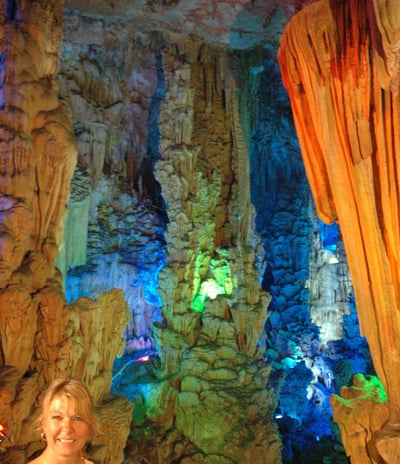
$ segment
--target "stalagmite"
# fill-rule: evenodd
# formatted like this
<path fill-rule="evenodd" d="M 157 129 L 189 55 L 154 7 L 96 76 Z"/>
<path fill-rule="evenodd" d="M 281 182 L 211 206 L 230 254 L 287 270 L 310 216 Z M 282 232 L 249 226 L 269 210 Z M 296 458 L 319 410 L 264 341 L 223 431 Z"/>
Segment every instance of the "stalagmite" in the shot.
<path fill-rule="evenodd" d="M 199 462 L 263 462 L 275 464 L 281 461 L 279 440 L 275 426 L 271 420 L 275 400 L 273 394 L 265 387 L 271 368 L 262 368 L 264 330 L 269 296 L 260 289 L 254 245 L 257 241 L 254 226 L 253 208 L 250 202 L 248 147 L 249 128 L 241 121 L 238 109 L 238 94 L 248 88 L 234 81 L 232 74 L 242 68 L 232 68 L 226 54 L 200 45 L 177 42 L 174 46 L 168 45 L 164 49 L 165 79 L 170 92 L 161 105 L 160 126 L 162 132 L 161 155 L 155 170 L 168 208 L 169 222 L 166 233 L 168 245 L 168 262 L 160 274 L 160 293 L 163 300 L 164 322 L 154 326 L 153 335 L 161 361 L 160 389 L 165 393 L 158 396 L 154 417 L 167 427 L 172 417 L 155 412 L 168 410 L 173 415 L 177 430 L 197 448 Z M 180 79 L 174 75 L 171 64 L 180 59 L 176 49 L 184 56 L 201 57 L 178 67 Z M 170 114 L 185 114 L 185 118 L 171 119 Z"/>

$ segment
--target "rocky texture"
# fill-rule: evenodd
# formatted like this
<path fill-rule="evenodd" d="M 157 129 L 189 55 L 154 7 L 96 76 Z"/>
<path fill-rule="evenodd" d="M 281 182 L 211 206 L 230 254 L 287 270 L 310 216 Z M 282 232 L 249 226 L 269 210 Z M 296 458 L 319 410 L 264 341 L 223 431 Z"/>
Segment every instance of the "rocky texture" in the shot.
<path fill-rule="evenodd" d="M 301 462 L 318 462 L 329 457 L 335 462 L 348 462 L 342 448 L 337 427 L 333 423 L 329 398 L 332 393 L 338 393 L 340 385 L 347 385 L 355 372 L 374 373 L 369 360 L 366 339 L 360 336 L 352 293 L 351 281 L 338 225 L 325 225 L 317 218 L 295 133 L 288 95 L 282 84 L 280 72 L 273 49 L 265 49 L 263 53 L 258 94 L 259 107 L 255 132 L 252 137 L 251 162 L 251 190 L 256 212 L 257 231 L 261 234 L 267 265 L 262 284 L 271 294 L 268 319 L 266 323 L 266 358 L 273 368 L 271 378 L 279 393 L 279 405 L 275 414 L 283 442 L 282 458 L 284 463 Z"/>
<path fill-rule="evenodd" d="M 347 454 L 351 458 L 351 462 L 381 462 L 392 463 L 397 462 L 398 452 L 394 454 L 391 443 L 392 439 L 387 434 L 388 429 L 398 430 L 397 426 L 393 428 L 393 421 L 398 422 L 397 416 L 393 414 L 391 418 L 392 425 L 387 424 L 390 412 L 386 394 L 380 381 L 375 377 L 358 374 L 353 377 L 352 387 L 341 387 L 340 396 L 334 394 L 331 399 L 334 412 L 334 418 L 339 424 Z"/>
<path fill-rule="evenodd" d="M 101 296 L 98 300 L 80 299 L 70 305 L 66 302 L 62 287 L 62 278 L 54 263 L 63 235 L 63 224 L 70 183 L 76 162 L 76 145 L 70 118 L 66 105 L 59 100 L 56 76 L 62 37 L 62 11 L 60 1 L 34 1 L 21 4 L 1 2 L 1 62 L 2 78 L 0 119 L 1 127 L 0 205 L 1 210 L 0 331 L 0 396 L 1 400 L 0 421 L 6 425 L 9 437 L 0 447 L 1 461 L 5 463 L 25 463 L 28 457 L 41 447 L 34 425 L 41 393 L 46 385 L 55 378 L 75 376 L 87 382 L 97 404 L 102 403 L 111 386 L 111 372 L 114 357 L 123 347 L 121 332 L 127 321 L 128 314 L 122 291 L 115 290 Z M 130 407 L 127 401 L 115 400 L 110 395 L 103 409 L 109 411 L 105 416 L 115 434 L 114 440 L 104 435 L 96 445 L 104 457 L 104 462 L 122 462 L 122 451 L 130 422 Z"/>
<path fill-rule="evenodd" d="M 96 19 L 99 24 L 113 24 L 118 30 L 133 33 L 138 30 L 142 34 L 147 35 L 156 31 L 163 34 L 172 32 L 184 37 L 198 39 L 203 42 L 223 48 L 230 47 L 234 49 L 248 49 L 256 45 L 271 43 L 278 44 L 283 25 L 290 16 L 311 0 L 273 0 L 266 2 L 262 0 L 132 0 L 88 0 L 84 1 L 74 0 L 66 0 L 65 5 L 68 10 L 77 14 L 76 21 L 79 22 L 79 16 L 90 16 Z M 102 38 L 96 34 L 94 37 L 89 31 L 84 31 L 80 33 L 81 41 L 95 43 Z"/>
<path fill-rule="evenodd" d="M 70 302 L 82 295 L 97 296 L 115 286 L 123 290 L 131 313 L 131 319 L 125 335 L 129 349 L 138 349 L 151 346 L 149 339 L 151 323 L 160 319 L 160 299 L 157 293 L 159 271 L 165 262 L 165 215 L 162 211 L 162 200 L 157 193 L 158 187 L 152 173 L 152 149 L 148 131 L 153 130 L 147 119 L 157 117 L 151 114 L 153 101 L 157 99 L 157 64 L 153 39 L 140 36 L 122 41 L 113 28 L 108 29 L 96 20 L 82 19 L 77 26 L 75 16 L 66 14 L 64 23 L 65 37 L 58 78 L 61 98 L 69 104 L 77 141 L 78 163 L 72 180 L 68 216 L 66 222 L 66 240 L 56 262 L 66 275 L 66 294 Z M 99 27 L 103 32 L 103 43 L 81 44 L 80 35 L 86 29 L 93 29 L 93 36 L 99 35 Z"/>
<path fill-rule="evenodd" d="M 107 433 L 95 439 L 94 457 L 100 462 L 121 463 L 132 411 L 126 400 L 106 395 L 111 386 L 111 363 L 122 348 L 120 333 L 127 322 L 127 305 L 121 292 L 106 287 L 118 277 L 127 290 L 138 274 L 156 276 L 164 261 L 162 238 L 166 219 L 160 191 L 168 205 L 167 264 L 160 278 L 160 292 L 163 300 L 162 313 L 153 328 L 153 338 L 161 363 L 154 370 L 151 388 L 143 394 L 146 418 L 163 432 L 157 434 L 159 458 L 167 463 L 170 459 L 231 462 L 264 460 L 273 464 L 280 461 L 280 440 L 271 416 L 276 406 L 276 393 L 267 387 L 270 369 L 263 361 L 265 320 L 269 298 L 258 285 L 263 268 L 261 247 L 254 232 L 254 214 L 250 204 L 248 163 L 249 131 L 252 112 L 238 112 L 251 90 L 251 80 L 239 90 L 231 74 L 239 79 L 243 61 L 248 70 L 247 56 L 231 56 L 219 49 L 208 48 L 200 41 L 189 42 L 156 34 L 135 37 L 140 45 L 148 45 L 138 57 L 136 48 L 95 19 L 71 15 L 57 86 L 55 77 L 61 42 L 61 5 L 31 3 L 21 10 L 14 4 L 8 4 L 6 25 L 28 43 L 14 52 L 22 64 L 23 80 L 11 78 L 4 85 L 18 95 L 25 90 L 32 100 L 23 105 L 4 94 L 5 115 L 15 107 L 28 124 L 19 128 L 20 136 L 37 144 L 37 153 L 33 150 L 26 168 L 32 169 L 26 204 L 19 209 L 14 206 L 22 195 L 11 182 L 4 210 L 20 221 L 10 221 L 10 240 L 5 239 L 4 302 L 14 310 L 2 313 L 2 349 L 5 376 L 12 368 L 13 378 L 4 380 L 5 416 L 11 439 L 2 447 L 4 462 L 23 462 L 40 449 L 32 428 L 41 392 L 49 381 L 58 376 L 75 376 L 87 381 L 98 405 L 101 424 L 107 424 Z M 26 81 L 28 74 L 36 72 L 31 62 L 47 43 L 55 47 L 48 53 L 52 59 L 45 75 Z M 62 271 L 73 268 L 66 286 L 70 299 L 65 298 L 60 275 L 54 264 L 59 245 L 63 245 L 56 260 Z M 26 21 L 27 31 L 14 27 L 12 20 L 40 16 L 34 25 Z M 71 182 L 66 243 L 62 244 L 63 221 Z M 11 348 L 23 321 L 29 323 L 16 351 Z M 73 41 L 94 26 L 90 45 Z M 86 277 L 78 290 L 73 272 L 81 266 Z M 127 459 L 136 459 L 135 443 L 129 443 Z M 140 295 L 126 293 L 131 309 Z M 14 255 L 6 247 L 21 242 L 21 246 Z M 98 300 L 73 296 L 85 294 L 87 288 Z M 108 283 L 95 279 L 108 271 Z M 101 255 L 106 255 L 102 268 L 96 265 Z M 152 174 L 158 155 L 157 181 Z M 10 174 L 8 166 L 4 170 L 5 186 Z M 59 29 L 45 33 L 49 24 Z M 140 318 L 132 322 L 137 332 Z M 38 118 L 35 130 L 28 125 Z M 156 319 L 151 313 L 148 325 Z M 53 7 L 59 16 L 53 17 Z"/>
<path fill-rule="evenodd" d="M 5 195 L 2 204 L 2 307 L 13 308 L 12 312 L 1 310 L 2 382 L 0 418 L 10 420 L 11 442 L 1 444 L 3 462 L 20 463 L 40 448 L 32 426 L 43 386 L 56 375 L 79 376 L 88 382 L 99 406 L 98 414 L 106 434 L 97 438 L 94 451 L 97 462 L 259 462 L 280 463 L 279 433 L 272 417 L 277 403 L 277 386 L 265 357 L 264 329 L 270 296 L 259 288 L 264 267 L 262 246 L 254 230 L 254 211 L 251 205 L 248 157 L 256 118 L 260 75 L 267 73 L 258 45 L 277 44 L 284 22 L 303 2 L 231 1 L 65 1 L 64 36 L 57 77 L 56 72 L 61 41 L 61 5 L 40 2 L 8 2 L 2 6 L 4 31 L 0 61 L 4 79 L 0 94 L 1 117 L 5 120 L 4 152 L 16 141 L 13 162 L 2 156 L 2 175 Z M 288 254 L 282 234 L 294 218 L 276 211 L 271 235 L 271 256 L 276 254 L 275 273 L 284 264 L 273 290 L 280 297 L 281 315 L 275 312 L 270 339 L 281 343 L 276 366 L 299 361 L 293 336 L 309 356 L 314 328 L 300 337 L 290 332 L 302 328 L 303 312 L 298 311 L 305 302 L 306 257 L 303 253 L 307 226 Z M 291 167 L 279 180 L 295 173 L 297 182 L 304 182 L 297 166 L 289 165 L 272 144 L 275 167 L 264 179 L 269 188 L 280 188 L 274 174 Z M 130 314 L 125 333 L 126 355 L 117 359 L 113 391 L 123 392 L 134 404 L 134 426 L 128 439 L 131 407 L 126 400 L 109 395 L 112 362 L 125 345 L 119 336 L 128 319 L 127 307 Z M 312 381 L 316 392 L 321 390 L 300 361 L 298 369 L 292 369 L 290 387 L 300 379 L 304 388 Z M 153 347 L 153 362 L 140 364 L 140 349 Z M 322 294 L 313 288 L 316 306 L 334 293 L 329 285 Z M 330 379 L 323 362 L 313 369 L 323 379 Z M 294 220 L 293 234 L 308 221 Z M 333 298 L 340 307 L 345 290 Z M 294 202 L 301 209 L 304 190 Z M 298 402 L 292 409 L 299 411 L 305 403 Z M 348 308 L 343 304 L 337 312 L 340 316 Z M 33 152 L 16 147 L 25 143 Z M 324 323 L 315 310 L 315 322 Z M 295 264 L 296 280 L 289 274 Z M 24 337 L 17 337 L 25 322 Z M 287 302 L 293 309 L 283 314 Z M 44 74 L 34 67 L 45 65 Z M 20 178 L 24 165 L 29 173 Z M 325 273 L 334 282 L 334 272 Z M 263 236 L 264 247 L 270 238 Z"/>
<path fill-rule="evenodd" d="M 78 224 L 71 215 L 65 226 L 88 243 L 86 256 L 78 253 L 74 243 L 66 241 L 59 266 L 67 270 L 67 293 L 71 299 L 82 294 L 102 293 L 113 283 L 124 290 L 132 315 L 126 334 L 128 351 L 155 345 L 159 358 L 138 385 L 131 385 L 136 363 L 133 356 L 124 366 L 120 361 L 113 388 L 134 401 L 134 417 L 140 417 L 126 451 L 126 459 L 158 459 L 165 463 L 195 455 L 199 463 L 212 458 L 234 462 L 241 459 L 263 459 L 275 463 L 280 461 L 280 441 L 272 417 L 277 402 L 275 392 L 267 386 L 270 368 L 264 363 L 264 325 L 269 300 L 259 283 L 263 268 L 261 245 L 254 232 L 254 215 L 249 196 L 249 155 L 251 124 L 254 119 L 257 70 L 259 55 L 229 53 L 197 39 L 185 40 L 178 35 L 124 31 L 118 19 L 106 21 L 69 12 L 65 17 L 65 38 L 59 76 L 60 94 L 70 107 L 78 145 L 78 166 L 73 179 L 70 210 L 76 208 L 81 220 Z M 157 276 L 168 259 L 158 278 L 162 303 L 142 289 L 157 289 Z M 167 244 L 166 259 L 163 255 L 165 245 L 160 236 L 164 231 Z M 146 445 L 150 422 L 152 431 L 150 448 Z"/>
<path fill-rule="evenodd" d="M 397 158 L 398 126 L 398 28 L 399 5 L 395 2 L 373 2 L 367 1 L 337 2 L 321 1 L 305 9 L 292 20 L 284 33 L 280 53 L 280 61 L 285 83 L 289 93 L 308 177 L 320 217 L 327 222 L 336 220 L 340 222 L 355 291 L 361 330 L 368 340 L 375 368 L 388 395 L 390 408 L 399 408 L 399 285 L 399 202 Z M 335 417 L 346 432 L 347 451 L 353 462 L 378 462 L 361 435 L 353 435 L 349 409 L 343 409 Z M 378 453 L 386 460 L 384 440 L 380 440 Z M 357 440 L 360 451 L 354 452 L 357 445 L 351 441 Z M 372 426 L 368 435 L 370 440 L 373 430 Z M 356 18 L 351 24 L 346 20 Z"/>
<path fill-rule="evenodd" d="M 224 462 L 262 461 L 272 463 L 280 462 L 280 442 L 271 418 L 276 405 L 275 395 L 267 387 L 270 367 L 262 364 L 264 348 L 264 327 L 268 297 L 259 287 L 261 249 L 254 232 L 253 209 L 250 200 L 248 151 L 250 128 L 246 123 L 246 109 L 239 113 L 239 105 L 251 97 L 252 75 L 240 76 L 239 72 L 249 67 L 248 54 L 230 56 L 225 52 L 202 46 L 198 49 L 179 42 L 164 48 L 166 96 L 160 108 L 161 158 L 156 167 L 156 176 L 162 187 L 163 196 L 168 206 L 169 223 L 167 228 L 168 260 L 160 275 L 160 291 L 163 302 L 163 323 L 154 327 L 153 336 L 161 364 L 163 398 L 168 399 L 162 410 L 172 407 L 177 430 L 187 436 L 203 456 Z M 212 285 L 216 286 L 212 292 L 205 290 Z"/>

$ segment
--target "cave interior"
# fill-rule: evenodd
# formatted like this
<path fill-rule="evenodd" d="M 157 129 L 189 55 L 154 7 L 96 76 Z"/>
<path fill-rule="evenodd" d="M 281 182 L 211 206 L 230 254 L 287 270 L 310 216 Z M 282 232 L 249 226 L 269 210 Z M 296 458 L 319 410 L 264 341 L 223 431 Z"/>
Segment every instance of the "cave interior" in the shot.
<path fill-rule="evenodd" d="M 55 378 L 79 378 L 86 382 L 93 396 L 102 432 L 91 444 L 91 457 L 96 464 L 244 464 L 400 464 L 400 301 L 399 146 L 400 7 L 395 0 L 64 0 L 1 0 L 0 91 L 0 461 L 5 464 L 25 464 L 43 449 L 34 427 L 44 389 Z"/>

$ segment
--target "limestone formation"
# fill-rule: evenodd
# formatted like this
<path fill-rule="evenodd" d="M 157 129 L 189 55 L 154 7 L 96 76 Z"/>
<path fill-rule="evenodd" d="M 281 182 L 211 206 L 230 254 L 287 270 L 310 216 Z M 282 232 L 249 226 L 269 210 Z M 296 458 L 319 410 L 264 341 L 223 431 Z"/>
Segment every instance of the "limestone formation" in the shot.
<path fill-rule="evenodd" d="M 68 108 L 59 100 L 56 76 L 62 37 L 62 2 L 47 1 L 2 2 L 0 14 L 1 92 L 1 131 L 0 208 L 1 214 L 0 251 L 0 422 L 6 426 L 8 438 L 0 444 L 0 461 L 6 463 L 23 463 L 42 447 L 35 430 L 35 422 L 42 393 L 49 382 L 57 377 L 77 377 L 86 381 L 98 406 L 102 405 L 111 385 L 111 370 L 115 356 L 124 350 L 122 332 L 128 320 L 128 312 L 123 293 L 119 290 L 111 291 L 95 300 L 86 299 L 67 304 L 62 287 L 62 278 L 54 263 L 62 240 L 64 220 L 72 175 L 76 164 L 76 143 Z M 117 400 L 109 396 L 105 407 L 107 424 L 112 433 L 104 436 L 99 442 L 97 453 L 104 455 L 103 462 L 122 463 L 124 448 L 131 418 L 131 407 L 126 400 Z"/>
<path fill-rule="evenodd" d="M 271 417 L 276 404 L 273 393 L 266 388 L 270 367 L 261 368 L 263 353 L 263 332 L 269 296 L 260 290 L 255 255 L 257 249 L 249 191 L 247 126 L 242 124 L 237 108 L 239 98 L 225 89 L 239 88 L 245 92 L 234 80 L 236 69 L 225 54 L 203 47 L 200 60 L 176 65 L 179 59 L 173 46 L 164 49 L 164 63 L 175 63 L 176 71 L 167 66 L 165 78 L 169 93 L 163 102 L 160 113 L 162 136 L 161 159 L 157 164 L 156 176 L 162 186 L 163 195 L 168 205 L 169 222 L 166 233 L 168 248 L 168 262 L 160 274 L 160 291 L 163 301 L 163 323 L 156 325 L 153 333 L 161 364 L 165 404 L 161 410 L 171 409 L 176 427 L 199 451 L 199 462 L 242 462 L 261 461 L 275 463 L 280 462 L 280 443 L 274 426 L 269 420 L 264 424 L 260 417 Z M 178 42 L 179 53 L 184 56 L 197 56 L 184 42 Z M 172 416 L 165 416 L 163 422 L 167 428 Z M 171 126 L 170 114 L 180 115 Z M 208 144 L 202 143 L 206 135 Z"/>
<path fill-rule="evenodd" d="M 387 397 L 380 381 L 375 377 L 358 374 L 353 377 L 353 385 L 349 387 L 341 387 L 340 396 L 333 394 L 331 401 L 334 411 L 334 419 L 339 425 L 347 453 L 352 462 L 381 462 L 380 455 L 387 463 L 396 461 L 387 458 L 388 449 L 385 445 L 389 442 L 383 432 L 388 428 L 387 422 L 390 416 L 391 422 L 395 417 L 390 411 L 390 406 L 387 401 Z"/>
<path fill-rule="evenodd" d="M 260 245 L 254 231 L 254 214 L 249 197 L 248 155 L 250 127 L 238 109 L 250 87 L 234 83 L 242 67 L 225 52 L 204 47 L 201 41 L 191 43 L 155 34 L 150 40 L 139 35 L 134 40 L 151 46 L 137 55 L 138 48 L 96 25 L 103 47 L 83 43 L 74 55 L 87 19 L 72 14 L 59 71 L 63 19 L 61 2 L 40 1 L 2 4 L 1 78 L 2 134 L 0 177 L 2 218 L 1 239 L 0 334 L 1 340 L 0 413 L 10 435 L 0 446 L 3 463 L 25 462 L 42 448 L 33 426 L 44 387 L 55 377 L 78 377 L 85 381 L 94 397 L 103 434 L 94 440 L 94 457 L 98 462 L 114 464 L 123 462 L 133 408 L 127 399 L 110 396 L 112 364 L 125 347 L 121 334 L 129 320 L 124 292 L 108 288 L 92 274 L 87 280 L 94 299 L 83 297 L 67 302 L 62 275 L 55 266 L 56 257 L 61 270 L 93 263 L 93 253 L 110 257 L 99 276 L 115 272 L 128 290 L 134 280 L 141 249 L 149 253 L 151 246 L 143 246 L 143 236 L 152 244 L 154 257 L 148 255 L 141 261 L 154 264 L 155 278 L 164 261 L 156 214 L 143 205 L 142 197 L 151 197 L 156 205 L 158 182 L 162 185 L 163 199 L 168 203 L 167 264 L 160 277 L 160 292 L 164 305 L 152 332 L 161 363 L 152 369 L 153 383 L 144 398 L 147 418 L 166 434 L 158 434 L 158 457 L 183 459 L 197 453 L 196 461 L 264 461 L 273 464 L 280 462 L 280 439 L 272 418 L 276 403 L 276 393 L 267 387 L 270 370 L 263 362 L 263 336 L 269 298 L 258 285 L 263 266 L 258 257 Z M 157 116 L 161 146 L 155 147 L 158 136 L 147 122 Z M 134 329 L 155 319 L 151 307 L 148 322 L 142 313 Z M 156 170 L 157 180 L 151 175 L 157 149 L 162 154 Z M 132 308 L 141 295 L 126 293 Z M 69 239 L 63 242 L 67 202 L 71 206 L 65 225 Z M 150 104 L 155 97 L 159 99 L 159 115 Z M 161 62 L 166 84 L 162 89 Z M 125 266 L 115 266 L 122 256 Z M 120 246 L 123 234 L 129 239 Z"/>
<path fill-rule="evenodd" d="M 397 166 L 399 132 L 398 107 L 398 20 L 400 8 L 397 2 L 364 1 L 334 2 L 322 0 L 303 10 L 289 24 L 281 41 L 280 62 L 284 81 L 289 93 L 306 169 L 320 217 L 327 222 L 339 221 L 342 232 L 355 292 L 362 333 L 367 337 L 377 373 L 388 395 L 390 407 L 395 409 L 399 407 L 400 340 L 398 336 L 400 322 L 399 277 L 399 172 Z M 352 463 L 378 462 L 376 456 L 366 448 L 366 442 L 354 437 L 355 431 L 349 415 L 338 414 L 338 419 L 343 425 L 344 438 Z M 388 456 L 381 441 L 378 451 L 386 463 Z M 368 433 L 368 441 L 374 430 L 371 426 Z M 367 406 L 365 415 L 372 416 Z"/>
<path fill-rule="evenodd" d="M 68 215 L 66 227 L 88 244 L 85 267 L 70 272 L 66 285 L 71 296 L 77 291 L 99 294 L 114 280 L 123 288 L 131 311 L 131 320 L 126 331 L 127 349 L 135 349 L 155 346 L 158 358 L 148 368 L 144 385 L 127 385 L 135 365 L 123 367 L 115 379 L 121 389 L 134 397 L 134 412 L 153 425 L 152 449 L 145 446 L 148 432 L 147 422 L 134 424 L 135 436 L 127 444 L 126 459 L 134 459 L 137 453 L 145 459 L 156 454 L 160 461 L 169 462 L 189 456 L 196 450 L 199 460 L 218 455 L 220 459 L 258 459 L 262 455 L 272 464 L 280 461 L 280 441 L 272 417 L 276 404 L 276 393 L 266 387 L 270 373 L 269 368 L 263 369 L 263 332 L 269 298 L 260 288 L 259 280 L 263 270 L 261 246 L 254 230 L 254 211 L 249 200 L 249 138 L 255 107 L 247 108 L 253 76 L 245 85 L 241 71 L 254 63 L 245 52 L 239 59 L 198 40 L 187 41 L 172 33 L 146 35 L 121 30 L 118 18 L 105 24 L 89 16 L 67 13 L 65 20 L 65 44 L 58 78 L 62 98 L 69 104 L 77 138 L 78 164 L 72 183 L 70 210 L 79 211 L 88 227 L 77 225 L 72 214 Z M 143 294 L 139 282 L 156 275 L 161 301 Z M 65 259 L 60 267 L 80 266 L 82 257 L 66 241 L 63 251 Z M 169 223 L 164 227 L 166 246 L 162 243 L 157 217 L 164 207 Z M 231 418 L 223 411 L 231 406 Z M 156 303 L 161 307 L 161 315 L 156 312 Z M 249 115 L 243 116 L 242 103 Z M 144 337 L 151 333 L 151 341 Z"/>
<path fill-rule="evenodd" d="M 250 198 L 249 148 L 257 110 L 256 99 L 260 61 L 258 45 L 268 35 L 275 46 L 280 28 L 267 27 L 272 16 L 282 25 L 287 11 L 303 2 L 273 2 L 241 0 L 196 2 L 104 0 L 96 2 L 65 1 L 65 11 L 58 0 L 2 1 L 0 45 L 0 372 L 0 420 L 7 424 L 10 440 L 0 443 L 0 460 L 5 463 L 22 464 L 42 447 L 33 429 L 41 395 L 47 383 L 57 376 L 76 376 L 86 381 L 95 399 L 102 432 L 93 443 L 96 462 L 114 464 L 125 462 L 279 463 L 281 443 L 273 416 L 278 394 L 269 384 L 272 368 L 264 362 L 264 328 L 270 296 L 259 288 L 264 262 Z M 317 172 L 313 161 L 307 163 L 321 217 L 329 221 L 339 216 L 342 223 L 352 225 L 344 239 L 355 242 L 350 255 L 363 329 L 371 341 L 376 364 L 392 405 L 396 405 L 398 372 L 396 296 L 398 237 L 396 209 L 397 191 L 388 190 L 375 196 L 374 186 L 397 185 L 390 147 L 398 144 L 390 129 L 395 118 L 398 52 L 395 3 L 371 1 L 366 9 L 363 2 L 350 2 L 352 11 L 345 11 L 345 1 L 333 12 L 326 1 L 311 7 L 312 25 L 305 24 L 317 51 L 299 59 L 291 95 L 304 105 L 297 108 L 297 122 L 301 111 L 311 119 L 297 125 L 303 145 L 323 161 L 319 132 L 330 140 L 333 175 L 324 164 Z M 344 440 L 353 459 L 358 445 L 370 459 L 369 430 L 379 431 L 373 447 L 388 463 L 396 458 L 396 414 L 388 415 L 390 421 Z M 110 395 L 112 364 L 125 349 L 157 348 L 151 362 L 126 364 L 116 377 L 127 393 L 127 399 Z M 336 16 L 358 13 L 363 23 L 352 31 L 351 43 L 362 44 L 347 51 L 346 32 L 335 23 Z M 368 428 L 370 417 L 358 403 L 337 401 L 335 419 L 347 425 L 348 407 L 360 413 L 362 426 Z M 323 294 L 336 304 L 327 310 L 326 319 L 344 312 L 338 306 L 337 289 L 326 287 Z M 275 249 L 288 269 L 294 252 L 282 240 Z M 303 35 L 296 33 L 295 55 L 304 49 Z M 304 97 L 318 89 L 315 105 L 307 106 Z M 276 225 L 283 228 L 289 223 L 282 213 Z M 142 375 L 137 383 L 126 385 L 129 376 Z M 385 337 L 394 344 L 386 351 L 381 340 Z M 382 33 L 369 36 L 367 23 Z M 374 234 L 383 229 L 384 247 Z M 345 162 L 335 157 L 346 146 Z M 350 103 L 331 110 L 332 95 L 335 103 Z M 373 24 L 372 4 L 380 13 Z M 336 115 L 345 112 L 346 127 Z M 376 410 L 386 412 L 387 404 L 382 402 Z M 334 36 L 344 41 L 336 48 Z M 349 204 L 337 207 L 343 197 Z M 376 220 L 364 224 L 363 216 Z M 368 275 L 360 264 L 368 263 Z M 284 288 L 289 297 L 293 286 Z M 370 135 L 372 123 L 378 128 Z"/>

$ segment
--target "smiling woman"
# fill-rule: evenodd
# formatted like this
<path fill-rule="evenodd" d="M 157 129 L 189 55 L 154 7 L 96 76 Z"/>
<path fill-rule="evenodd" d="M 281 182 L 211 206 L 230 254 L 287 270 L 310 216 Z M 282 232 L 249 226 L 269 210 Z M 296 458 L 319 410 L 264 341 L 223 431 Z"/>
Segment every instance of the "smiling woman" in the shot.
<path fill-rule="evenodd" d="M 52 381 L 45 395 L 42 405 L 42 410 L 37 422 L 39 433 L 46 446 L 42 454 L 31 462 L 31 464 L 93 464 L 85 458 L 85 448 L 97 431 L 97 427 L 92 398 L 87 388 L 80 380 L 59 380 Z"/>

